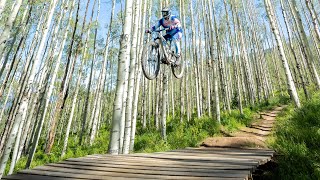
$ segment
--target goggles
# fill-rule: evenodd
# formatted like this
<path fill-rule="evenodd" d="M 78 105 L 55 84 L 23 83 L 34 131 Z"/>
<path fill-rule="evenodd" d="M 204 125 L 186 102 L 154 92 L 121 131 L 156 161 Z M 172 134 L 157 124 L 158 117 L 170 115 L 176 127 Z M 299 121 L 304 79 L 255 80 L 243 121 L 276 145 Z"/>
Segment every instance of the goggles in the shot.
<path fill-rule="evenodd" d="M 167 11 L 162 11 L 162 16 L 165 18 L 169 16 L 171 14 Z"/>

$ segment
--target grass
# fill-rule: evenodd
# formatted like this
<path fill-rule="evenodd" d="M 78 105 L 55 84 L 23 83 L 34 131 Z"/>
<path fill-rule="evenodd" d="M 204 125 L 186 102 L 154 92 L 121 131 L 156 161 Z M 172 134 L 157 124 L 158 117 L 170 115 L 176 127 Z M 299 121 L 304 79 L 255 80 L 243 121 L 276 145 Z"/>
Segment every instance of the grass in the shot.
<path fill-rule="evenodd" d="M 270 146 L 279 154 L 276 159 L 278 166 L 272 175 L 274 179 L 320 179 L 320 93 L 316 93 L 311 100 L 303 102 L 303 106 L 296 110 L 293 105 L 288 106 L 277 118 L 277 121 L 274 136 L 269 142 Z"/>
<path fill-rule="evenodd" d="M 72 135 L 69 137 L 68 146 L 65 156 L 61 158 L 61 154 L 63 142 L 60 142 L 58 146 L 56 141 L 50 154 L 46 154 L 44 149 L 44 142 L 40 141 L 30 167 L 31 169 L 38 166 L 51 163 L 55 163 L 69 158 L 82 157 L 91 154 L 105 154 L 108 148 L 109 140 L 109 129 L 106 127 L 102 127 L 99 132 L 92 146 L 82 145 L 83 146 L 78 145 L 78 140 L 77 136 Z M 15 167 L 14 172 L 25 169 L 25 166 L 27 161 L 27 157 L 23 156 L 17 163 Z M 11 161 L 8 161 L 5 173 L 6 174 L 8 173 Z"/>
<path fill-rule="evenodd" d="M 174 149 L 178 149 L 188 147 L 194 147 L 198 146 L 201 141 L 208 136 L 212 136 L 220 132 L 219 131 L 220 127 L 217 122 L 207 116 L 202 117 L 193 119 L 189 122 L 180 123 L 178 119 L 172 119 L 168 120 L 167 127 L 167 141 L 162 140 L 160 132 L 153 130 L 140 131 L 140 134 L 137 134 L 135 142 L 135 152 L 148 152 L 166 151 Z"/>

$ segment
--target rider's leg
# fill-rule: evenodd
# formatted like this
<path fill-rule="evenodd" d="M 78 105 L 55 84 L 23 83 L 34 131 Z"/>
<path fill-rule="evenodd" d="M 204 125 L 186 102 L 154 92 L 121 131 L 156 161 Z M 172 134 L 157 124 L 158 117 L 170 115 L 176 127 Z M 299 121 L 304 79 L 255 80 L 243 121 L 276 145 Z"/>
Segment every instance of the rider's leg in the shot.
<path fill-rule="evenodd" d="M 180 54 L 180 41 L 175 39 L 174 38 L 173 43 L 175 47 L 175 51 L 177 56 L 181 55 Z"/>
<path fill-rule="evenodd" d="M 182 36 L 182 34 L 183 33 L 180 32 L 176 33 L 173 37 L 173 41 L 175 48 L 177 57 L 178 56 L 180 56 L 180 50 L 181 52 L 180 44 L 180 40 Z"/>
<path fill-rule="evenodd" d="M 180 58 L 181 60 L 180 55 L 181 55 L 180 52 L 181 51 L 180 44 L 180 40 L 182 36 L 182 34 L 183 33 L 179 32 L 175 34 L 173 38 L 173 42 L 175 47 L 176 55 L 177 56 L 175 64 L 178 66 L 179 64 L 180 66 Z"/>

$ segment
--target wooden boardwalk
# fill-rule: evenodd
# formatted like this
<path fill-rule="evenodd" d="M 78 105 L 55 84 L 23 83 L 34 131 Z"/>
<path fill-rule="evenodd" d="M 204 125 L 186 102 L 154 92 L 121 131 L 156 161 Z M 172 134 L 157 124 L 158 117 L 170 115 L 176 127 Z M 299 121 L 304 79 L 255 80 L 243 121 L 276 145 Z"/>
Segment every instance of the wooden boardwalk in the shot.
<path fill-rule="evenodd" d="M 91 155 L 79 158 L 71 158 L 61 162 L 37 167 L 31 170 L 23 170 L 13 175 L 4 177 L 3 179 L 30 179 L 34 180 L 73 179 L 92 179 L 96 180 L 105 179 L 229 179 L 250 179 L 253 171 L 260 165 L 265 163 L 270 160 L 273 155 L 274 151 L 262 149 L 248 149 L 226 148 L 208 148 L 203 147 L 199 148 L 189 148 L 181 150 L 176 150 L 167 152 L 149 153 L 151 154 L 141 153 L 115 156 L 107 155 Z"/>

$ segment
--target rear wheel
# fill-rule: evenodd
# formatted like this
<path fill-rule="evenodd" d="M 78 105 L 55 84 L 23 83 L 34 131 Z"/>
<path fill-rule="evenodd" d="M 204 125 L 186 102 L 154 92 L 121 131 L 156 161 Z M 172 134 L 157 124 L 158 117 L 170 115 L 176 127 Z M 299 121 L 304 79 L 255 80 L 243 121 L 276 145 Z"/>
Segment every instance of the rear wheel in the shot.
<path fill-rule="evenodd" d="M 171 66 L 172 72 L 173 73 L 175 77 L 179 79 L 183 77 L 184 69 L 184 65 L 185 65 L 183 61 L 182 54 L 181 54 L 179 58 L 181 59 L 179 60 L 180 62 L 178 66 L 173 63 Z M 177 57 L 172 57 L 176 60 Z"/>
<path fill-rule="evenodd" d="M 144 48 L 143 50 L 141 62 L 142 68 L 144 74 L 147 79 L 152 80 L 156 78 L 159 72 L 160 68 L 160 59 L 159 44 L 153 41 L 150 41 Z"/>

